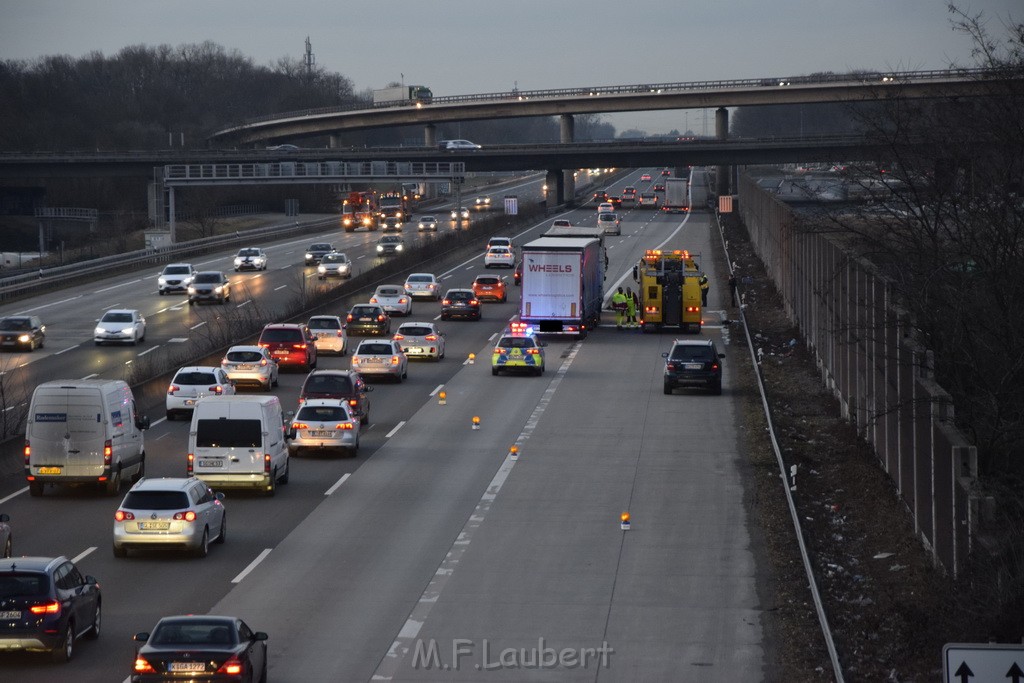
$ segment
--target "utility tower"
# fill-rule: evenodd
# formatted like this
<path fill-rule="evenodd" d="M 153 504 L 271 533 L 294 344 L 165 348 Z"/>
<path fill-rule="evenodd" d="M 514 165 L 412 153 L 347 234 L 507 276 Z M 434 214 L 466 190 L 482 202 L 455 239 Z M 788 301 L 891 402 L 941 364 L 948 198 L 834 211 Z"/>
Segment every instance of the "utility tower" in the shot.
<path fill-rule="evenodd" d="M 312 52 L 310 39 L 307 35 L 305 42 L 305 48 L 304 61 L 306 69 L 307 77 L 311 77 L 315 60 L 315 56 Z"/>

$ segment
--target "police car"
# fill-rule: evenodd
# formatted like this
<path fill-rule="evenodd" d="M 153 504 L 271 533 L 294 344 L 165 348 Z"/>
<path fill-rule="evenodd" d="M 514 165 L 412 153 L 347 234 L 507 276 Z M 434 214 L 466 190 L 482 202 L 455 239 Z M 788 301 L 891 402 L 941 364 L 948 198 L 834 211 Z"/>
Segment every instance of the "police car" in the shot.
<path fill-rule="evenodd" d="M 546 344 L 535 337 L 533 329 L 524 323 L 518 322 L 513 322 L 500 338 L 492 354 L 492 375 L 498 375 L 501 370 L 525 370 L 537 375 L 543 374 L 545 367 L 545 359 L 544 348 Z"/>

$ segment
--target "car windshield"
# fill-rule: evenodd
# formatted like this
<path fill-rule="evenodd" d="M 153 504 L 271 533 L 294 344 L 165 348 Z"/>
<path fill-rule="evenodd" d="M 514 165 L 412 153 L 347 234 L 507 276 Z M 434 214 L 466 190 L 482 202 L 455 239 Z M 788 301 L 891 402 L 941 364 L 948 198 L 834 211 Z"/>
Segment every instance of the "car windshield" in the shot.
<path fill-rule="evenodd" d="M 350 418 L 344 408 L 339 406 L 304 406 L 298 412 L 296 416 L 296 421 L 308 421 L 331 422 L 346 421 Z"/>
<path fill-rule="evenodd" d="M 302 390 L 304 394 L 319 393 L 342 394 L 347 394 L 351 393 L 353 389 L 349 376 L 329 374 L 310 375 Z"/>
<path fill-rule="evenodd" d="M 310 247 L 309 251 L 333 251 L 332 245 L 324 243 L 314 244 Z"/>
<path fill-rule="evenodd" d="M 492 255 L 509 255 L 509 250 L 505 247 L 491 247 L 490 251 Z"/>
<path fill-rule="evenodd" d="M 399 334 L 411 336 L 425 336 L 431 334 L 433 330 L 429 327 L 423 326 L 403 326 L 399 328 Z"/>
<path fill-rule="evenodd" d="M 247 249 L 243 249 L 239 251 L 239 256 L 259 256 L 260 254 L 259 250 L 254 248 Z"/>
<path fill-rule="evenodd" d="M 498 344 L 499 347 L 516 348 L 531 348 L 535 346 L 533 340 L 527 337 L 503 337 Z"/>
<path fill-rule="evenodd" d="M 328 254 L 323 258 L 322 263 L 342 263 L 347 262 L 347 257 L 343 254 Z"/>
<path fill-rule="evenodd" d="M 312 329 L 341 329 L 341 324 L 338 319 L 331 317 L 324 317 L 322 318 L 311 318 L 308 322 L 307 326 Z"/>
<path fill-rule="evenodd" d="M 432 283 L 435 279 L 429 275 L 412 275 L 408 277 L 407 282 L 412 283 Z"/>
<path fill-rule="evenodd" d="M 598 220 L 606 222 L 614 222 L 615 218 L 614 214 L 609 213 L 599 214 Z"/>
<path fill-rule="evenodd" d="M 351 314 L 356 317 L 375 316 L 381 312 L 379 308 L 374 306 L 357 306 L 352 309 Z"/>
<path fill-rule="evenodd" d="M 102 317 L 101 322 L 112 323 L 132 323 L 132 313 L 116 312 L 108 312 Z"/>
<path fill-rule="evenodd" d="M 360 345 L 357 351 L 357 355 L 390 355 L 393 350 L 390 344 L 376 343 L 365 343 Z"/>
<path fill-rule="evenodd" d="M 436 218 L 433 216 L 423 216 L 421 220 L 421 221 L 426 222 L 436 222 Z"/>
<path fill-rule="evenodd" d="M 262 342 L 302 342 L 302 335 L 301 330 L 290 328 L 272 328 L 270 329 L 265 329 L 262 334 L 260 340 Z"/>
<path fill-rule="evenodd" d="M 381 238 L 380 243 L 384 244 L 393 243 L 397 243 L 401 241 L 401 238 L 397 236 L 390 236 Z"/>
<path fill-rule="evenodd" d="M 231 362 L 260 362 L 264 357 L 260 352 L 253 350 L 249 351 L 229 351 L 227 355 L 227 360 Z"/>
<path fill-rule="evenodd" d="M 16 331 L 24 331 L 32 329 L 29 319 L 25 318 L 5 318 L 0 321 L 0 329 Z"/>
<path fill-rule="evenodd" d="M 477 284 L 490 285 L 494 285 L 499 284 L 500 281 L 498 277 L 478 277 L 476 280 Z"/>
<path fill-rule="evenodd" d="M 172 384 L 193 385 L 210 385 L 217 384 L 216 376 L 211 372 L 191 371 L 177 373 L 172 381 Z"/>
<path fill-rule="evenodd" d="M 194 279 L 195 283 L 218 283 L 222 281 L 222 276 L 218 273 L 198 273 Z"/>
<path fill-rule="evenodd" d="M 218 447 L 223 448 L 259 448 L 262 444 L 262 434 L 261 421 L 257 419 L 200 419 L 197 424 L 196 439 L 196 446 L 202 448 Z"/>
<path fill-rule="evenodd" d="M 187 622 L 160 623 L 148 642 L 155 645 L 214 644 L 233 645 L 236 641 L 234 630 L 230 625 L 222 621 L 191 621 Z"/>
<path fill-rule="evenodd" d="M 121 507 L 134 510 L 170 510 L 185 509 L 189 507 L 189 497 L 184 491 L 129 491 Z"/>
<path fill-rule="evenodd" d="M 186 266 L 168 266 L 163 271 L 165 275 L 174 275 L 189 274 L 191 271 L 190 267 Z"/>
<path fill-rule="evenodd" d="M 396 288 L 380 288 L 376 291 L 378 296 L 389 297 L 395 297 L 400 296 L 403 292 L 403 290 Z"/>
<path fill-rule="evenodd" d="M 20 572 L 0 574 L 0 599 L 12 597 L 18 597 L 40 595 L 44 595 L 48 592 L 49 580 L 46 574 L 33 572 Z"/>
<path fill-rule="evenodd" d="M 472 292 L 462 291 L 456 291 L 454 292 L 449 292 L 446 298 L 453 300 L 467 300 L 471 299 L 475 296 Z"/>
<path fill-rule="evenodd" d="M 714 352 L 710 347 L 704 346 L 695 346 L 681 345 L 673 348 L 670 358 L 676 361 L 683 361 L 704 362 L 713 361 L 716 357 Z"/>

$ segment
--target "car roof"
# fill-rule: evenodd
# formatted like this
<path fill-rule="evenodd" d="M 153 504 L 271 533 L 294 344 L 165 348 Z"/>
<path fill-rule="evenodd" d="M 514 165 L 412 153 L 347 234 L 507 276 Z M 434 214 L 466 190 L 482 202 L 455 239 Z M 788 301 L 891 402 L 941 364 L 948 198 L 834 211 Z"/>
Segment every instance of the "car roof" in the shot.
<path fill-rule="evenodd" d="M 206 271 L 200 271 L 196 273 L 197 276 L 202 275 L 215 275 L 222 276 L 225 274 L 221 271 L 208 270 Z"/>
<path fill-rule="evenodd" d="M 305 326 L 303 323 L 271 323 L 265 325 L 263 329 L 300 329 Z"/>
<path fill-rule="evenodd" d="M 229 624 L 233 624 L 239 619 L 236 617 L 217 615 L 194 614 L 186 615 L 166 616 L 159 619 L 158 624 L 175 623 L 203 622 L 220 621 Z"/>
<path fill-rule="evenodd" d="M 144 477 L 131 487 L 130 491 L 143 491 L 164 490 L 183 491 L 190 487 L 195 479 L 190 477 L 189 478 L 175 477 L 154 477 L 152 478 Z"/>
<path fill-rule="evenodd" d="M 192 263 L 170 263 L 165 265 L 165 269 L 171 267 L 192 267 Z"/>
<path fill-rule="evenodd" d="M 307 379 L 312 376 L 333 375 L 346 376 L 359 374 L 357 371 L 349 369 L 343 369 L 326 368 L 322 369 L 317 369 L 312 371 L 307 375 Z"/>
<path fill-rule="evenodd" d="M 398 329 L 400 330 L 405 327 L 418 327 L 425 326 L 436 327 L 435 323 L 427 321 L 418 322 L 414 321 L 409 321 L 401 324 Z"/>
<path fill-rule="evenodd" d="M 348 409 L 348 404 L 346 400 L 342 399 L 320 398 L 315 399 L 308 399 L 303 402 L 301 407 L 343 407 Z"/>
<path fill-rule="evenodd" d="M 341 320 L 340 316 L 332 315 L 328 315 L 314 315 L 310 316 L 310 320 L 325 319 L 331 319 L 340 321 Z"/>
<path fill-rule="evenodd" d="M 434 215 L 423 215 L 420 220 L 436 220 L 436 219 Z"/>
<path fill-rule="evenodd" d="M 707 339 L 708 340 L 685 339 L 675 339 L 673 342 L 673 346 L 714 346 L 713 340 Z"/>
<path fill-rule="evenodd" d="M 446 295 L 454 293 L 465 293 L 473 296 L 476 294 L 469 288 L 452 288 L 447 291 Z"/>
<path fill-rule="evenodd" d="M 410 273 L 407 279 L 413 277 L 419 276 L 421 277 L 425 276 L 430 277 L 436 279 L 436 276 L 432 273 Z"/>
<path fill-rule="evenodd" d="M 111 313 L 138 313 L 138 309 L 109 309 L 104 311 L 104 315 Z"/>
<path fill-rule="evenodd" d="M 57 564 L 67 561 L 66 556 L 49 557 L 33 556 L 17 557 L 0 559 L 0 571 L 45 571 Z"/>
<path fill-rule="evenodd" d="M 187 372 L 194 372 L 213 371 L 219 369 L 219 366 L 183 366 L 176 371 L 176 373 Z"/>
<path fill-rule="evenodd" d="M 247 352 L 251 351 L 262 352 L 266 349 L 257 345 L 235 345 L 237 346 L 232 346 L 228 349 L 227 353 L 236 352 L 240 352 L 244 351 Z"/>

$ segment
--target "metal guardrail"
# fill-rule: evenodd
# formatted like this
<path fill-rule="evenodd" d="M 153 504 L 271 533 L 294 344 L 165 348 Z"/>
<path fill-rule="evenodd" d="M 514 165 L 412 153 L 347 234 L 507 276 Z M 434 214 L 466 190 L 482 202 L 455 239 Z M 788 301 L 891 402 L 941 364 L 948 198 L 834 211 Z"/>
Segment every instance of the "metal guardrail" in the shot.
<path fill-rule="evenodd" d="M 885 85 L 921 81 L 980 79 L 988 77 L 1005 77 L 1006 73 L 985 69 L 960 69 L 956 70 L 895 71 L 888 72 L 868 71 L 859 73 L 725 80 L 712 80 L 666 83 L 619 85 L 524 91 L 516 90 L 502 92 L 451 96 L 434 96 L 426 108 L 438 104 L 454 104 L 566 97 L 586 97 L 651 93 L 660 94 L 734 88 L 773 88 L 782 86 L 840 84 L 856 83 Z M 374 104 L 366 102 L 330 107 L 322 107 L 253 117 L 214 133 L 211 138 L 231 133 L 263 122 L 355 111 L 369 111 L 386 108 L 416 106 L 412 100 Z"/>
<path fill-rule="evenodd" d="M 127 268 L 163 263 L 230 245 L 251 243 L 254 239 L 267 236 L 284 237 L 319 229 L 337 222 L 335 218 L 327 218 L 301 223 L 295 222 L 241 231 L 229 234 L 191 240 L 166 247 L 137 250 L 66 265 L 39 269 L 34 272 L 0 279 L 0 299 L 10 298 L 15 293 L 19 295 L 64 284 L 70 279 L 77 279 L 111 271 L 114 267 Z"/>
<path fill-rule="evenodd" d="M 249 181 L 258 182 L 286 182 L 300 179 L 304 181 L 336 182 L 346 180 L 370 180 L 375 179 L 398 180 L 404 179 L 427 180 L 450 180 L 463 177 L 465 173 L 465 164 L 461 162 L 399 162 L 379 160 L 351 162 L 341 161 L 308 162 L 296 161 L 269 163 L 172 164 L 164 166 L 164 185 L 226 184 Z"/>

